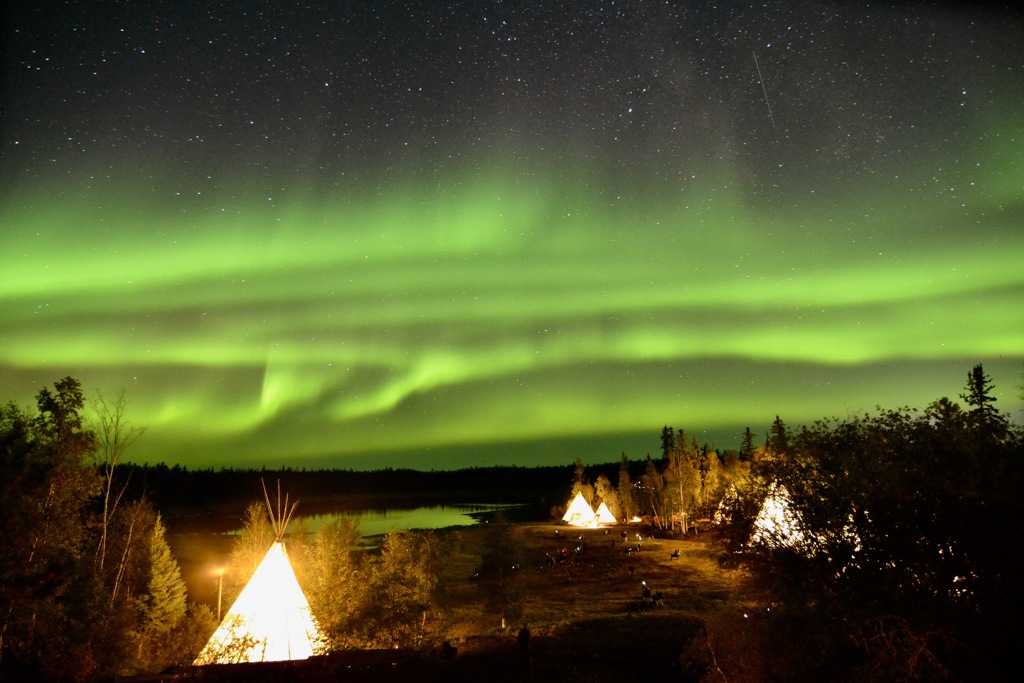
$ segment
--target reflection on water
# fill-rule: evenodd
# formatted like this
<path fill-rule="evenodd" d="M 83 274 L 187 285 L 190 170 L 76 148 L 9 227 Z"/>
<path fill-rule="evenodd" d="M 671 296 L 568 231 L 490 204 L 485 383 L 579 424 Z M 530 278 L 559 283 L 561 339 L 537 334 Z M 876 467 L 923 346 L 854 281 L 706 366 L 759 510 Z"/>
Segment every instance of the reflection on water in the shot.
<path fill-rule="evenodd" d="M 475 524 L 495 511 L 512 507 L 508 504 L 449 504 L 424 506 L 405 509 L 399 508 L 351 510 L 297 516 L 288 527 L 288 533 L 294 532 L 301 522 L 308 533 L 315 533 L 321 525 L 346 517 L 357 518 L 359 531 L 364 538 L 382 535 L 394 528 L 402 530 L 413 529 L 438 529 L 459 526 L 467 526 Z M 239 534 L 241 530 L 237 529 L 229 533 Z"/>

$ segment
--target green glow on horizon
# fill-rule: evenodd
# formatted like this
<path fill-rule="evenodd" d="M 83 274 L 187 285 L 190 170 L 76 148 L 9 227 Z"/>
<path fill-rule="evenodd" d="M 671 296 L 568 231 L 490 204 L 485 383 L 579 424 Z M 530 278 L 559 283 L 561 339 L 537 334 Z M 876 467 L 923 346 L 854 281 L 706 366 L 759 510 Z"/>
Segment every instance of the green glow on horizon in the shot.
<path fill-rule="evenodd" d="M 910 193 L 865 183 L 782 207 L 750 198 L 723 173 L 710 172 L 683 189 L 610 193 L 583 173 L 518 176 L 495 164 L 493 171 L 419 185 L 411 180 L 365 196 L 219 201 L 184 213 L 138 200 L 139 189 L 114 197 L 27 198 L 0 209 L 0 223 L 10 227 L 0 294 L 4 371 L 42 384 L 66 374 L 101 377 L 105 393 L 125 388 L 132 403 L 132 421 L 179 443 L 155 459 L 211 461 L 232 450 L 249 450 L 256 458 L 563 436 L 584 432 L 657 431 L 664 422 L 686 419 L 688 429 L 749 423 L 782 414 L 793 420 L 812 420 L 853 400 L 864 410 L 887 398 L 852 384 L 847 369 L 952 362 L 1017 362 L 1024 354 L 1022 188 L 1018 150 L 987 166 L 971 167 L 970 183 L 947 201 Z M 761 379 L 756 392 L 747 393 L 742 372 L 688 382 L 693 369 L 720 363 L 748 369 L 777 364 L 795 376 Z M 932 400 L 933 381 L 898 388 L 905 402 Z M 182 433 L 217 440 L 194 454 L 181 454 Z M 948 394 L 959 390 L 961 376 L 937 378 Z"/>

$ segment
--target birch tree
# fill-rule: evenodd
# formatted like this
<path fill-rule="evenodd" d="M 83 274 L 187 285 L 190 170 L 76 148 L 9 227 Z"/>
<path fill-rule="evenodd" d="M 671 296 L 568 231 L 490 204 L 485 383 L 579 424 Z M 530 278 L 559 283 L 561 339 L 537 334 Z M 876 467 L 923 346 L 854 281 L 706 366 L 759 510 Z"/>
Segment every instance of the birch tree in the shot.
<path fill-rule="evenodd" d="M 113 404 L 108 403 L 99 391 L 94 403 L 93 417 L 89 423 L 96 440 L 96 447 L 93 458 L 95 467 L 100 474 L 102 491 L 102 508 L 100 522 L 100 537 L 96 553 L 97 565 L 102 572 L 106 561 L 108 540 L 111 522 L 121 502 L 129 482 L 130 474 L 123 483 L 115 485 L 114 476 L 116 467 L 127 449 L 143 435 L 145 429 L 131 426 L 127 421 L 126 416 L 127 401 L 123 389 Z"/>

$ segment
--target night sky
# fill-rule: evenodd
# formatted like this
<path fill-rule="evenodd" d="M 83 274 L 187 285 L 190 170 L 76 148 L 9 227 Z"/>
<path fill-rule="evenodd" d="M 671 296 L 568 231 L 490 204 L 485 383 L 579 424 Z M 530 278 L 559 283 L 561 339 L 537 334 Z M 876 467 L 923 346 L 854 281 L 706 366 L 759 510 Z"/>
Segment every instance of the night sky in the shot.
<path fill-rule="evenodd" d="M 602 462 L 657 455 L 665 423 L 727 448 L 736 448 L 746 425 L 762 436 L 777 413 L 790 426 L 956 396 L 979 361 L 994 380 L 998 406 L 1020 422 L 1024 356 L 1024 24 L 1015 10 L 951 3 L 771 2 L 752 10 L 743 2 L 253 2 L 248 1 L 8 2 L 3 32 L 2 155 L 0 170 L 0 399 L 30 405 L 39 388 L 69 374 L 110 399 L 125 390 L 130 422 L 149 430 L 128 454 L 135 461 L 211 465 L 450 468 L 470 465 Z"/>

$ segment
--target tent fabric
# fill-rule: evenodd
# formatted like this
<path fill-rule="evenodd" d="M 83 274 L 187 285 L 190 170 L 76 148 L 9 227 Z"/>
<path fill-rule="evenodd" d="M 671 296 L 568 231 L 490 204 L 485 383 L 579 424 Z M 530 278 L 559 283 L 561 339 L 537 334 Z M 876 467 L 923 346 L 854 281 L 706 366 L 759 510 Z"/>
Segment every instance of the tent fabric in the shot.
<path fill-rule="evenodd" d="M 321 637 L 307 600 L 298 583 L 283 543 L 278 541 L 269 549 L 252 577 L 226 614 L 221 623 L 195 661 L 196 665 L 219 663 L 259 662 L 305 659 L 313 655 Z"/>
<path fill-rule="evenodd" d="M 827 546 L 828 540 L 816 533 L 807 529 L 802 516 L 793 508 L 789 491 L 782 485 L 773 483 L 755 520 L 750 543 L 775 549 L 780 548 L 791 548 L 806 556 L 815 556 L 823 545 Z M 847 523 L 841 530 L 831 530 L 829 534 L 836 534 L 849 544 L 855 553 L 862 551 L 862 544 L 856 526 L 853 509 L 850 511 Z"/>
<path fill-rule="evenodd" d="M 592 524 L 595 519 L 595 514 L 593 510 L 583 497 L 581 493 L 577 493 L 563 517 L 563 521 L 574 526 L 587 526 Z"/>
<path fill-rule="evenodd" d="M 790 507 L 790 497 L 786 488 L 781 485 L 772 484 L 755 521 L 751 541 L 755 544 L 776 548 L 801 546 L 804 540 L 800 518 Z"/>
<path fill-rule="evenodd" d="M 616 519 L 604 502 L 599 505 L 597 512 L 595 514 L 595 519 L 598 524 L 612 525 L 617 523 Z"/>

